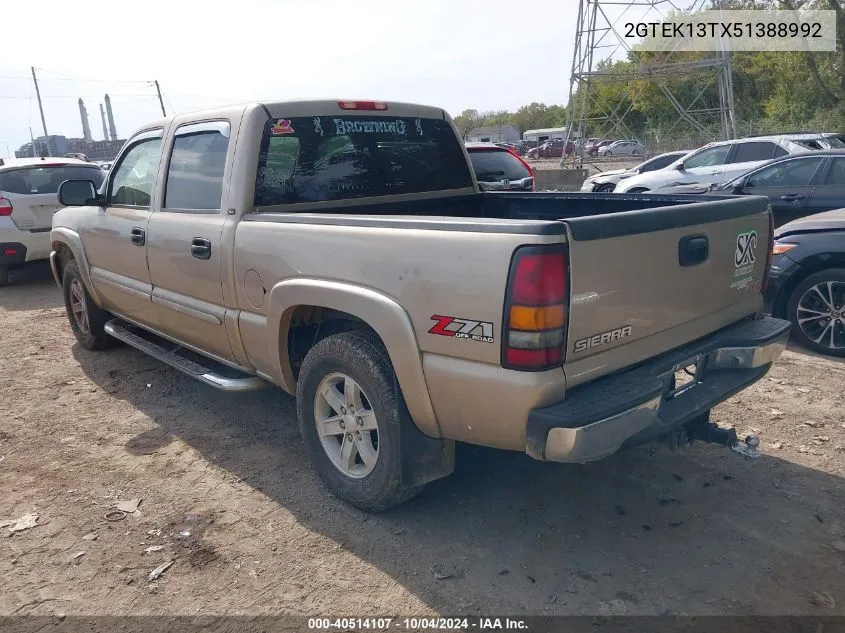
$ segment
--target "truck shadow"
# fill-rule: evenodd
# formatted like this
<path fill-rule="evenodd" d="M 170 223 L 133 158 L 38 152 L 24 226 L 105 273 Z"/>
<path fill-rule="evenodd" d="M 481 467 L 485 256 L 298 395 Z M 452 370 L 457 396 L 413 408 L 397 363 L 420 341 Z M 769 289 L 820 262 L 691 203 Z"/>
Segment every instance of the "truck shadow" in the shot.
<path fill-rule="evenodd" d="M 525 455 L 459 446 L 456 474 L 433 484 L 416 499 L 382 515 L 366 515 L 329 496 L 303 456 L 292 398 L 273 388 L 253 394 L 222 394 L 125 347 L 101 355 L 76 347 L 72 351 L 89 379 L 156 421 L 158 428 L 133 437 L 125 446 L 128 453 L 150 455 L 175 437 L 295 515 L 297 521 L 387 574 L 417 598 L 440 613 L 559 614 L 720 614 L 724 613 L 845 614 L 845 589 L 841 582 L 845 558 L 831 546 L 845 537 L 845 487 L 842 478 L 771 456 L 751 462 L 716 447 L 699 445 L 680 453 L 640 449 L 583 467 L 535 462 Z M 811 604 L 813 592 L 828 592 L 836 599 L 834 610 Z"/>
<path fill-rule="evenodd" d="M 21 268 L 10 271 L 10 280 L 8 285 L 0 288 L 0 310 L 17 311 L 59 308 L 64 305 L 61 293 L 53 279 L 48 261 L 36 261 Z"/>

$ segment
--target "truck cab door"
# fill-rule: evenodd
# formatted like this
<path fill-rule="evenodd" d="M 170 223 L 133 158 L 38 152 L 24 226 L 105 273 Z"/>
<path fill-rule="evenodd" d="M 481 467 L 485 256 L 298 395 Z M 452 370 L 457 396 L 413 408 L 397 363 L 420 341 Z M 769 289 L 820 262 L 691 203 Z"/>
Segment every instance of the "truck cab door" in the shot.
<path fill-rule="evenodd" d="M 166 168 L 162 170 L 164 183 L 160 208 L 150 218 L 147 238 L 149 267 L 152 284 L 152 302 L 155 307 L 160 331 L 168 336 L 223 360 L 235 361 L 225 327 L 226 311 L 222 286 L 224 262 L 231 261 L 223 251 L 222 234 L 228 217 L 224 209 L 224 183 L 234 150 L 234 143 L 230 143 L 231 123 L 219 120 L 183 125 L 177 128 L 168 144 L 169 153 Z"/>
<path fill-rule="evenodd" d="M 159 128 L 141 132 L 129 140 L 118 157 L 104 184 L 105 205 L 100 207 L 88 207 L 79 225 L 80 235 L 90 268 L 91 280 L 106 309 L 121 316 L 125 316 L 147 325 L 155 325 L 155 317 L 151 299 L 152 286 L 147 261 L 147 232 L 153 193 L 160 163 L 163 130 Z"/>

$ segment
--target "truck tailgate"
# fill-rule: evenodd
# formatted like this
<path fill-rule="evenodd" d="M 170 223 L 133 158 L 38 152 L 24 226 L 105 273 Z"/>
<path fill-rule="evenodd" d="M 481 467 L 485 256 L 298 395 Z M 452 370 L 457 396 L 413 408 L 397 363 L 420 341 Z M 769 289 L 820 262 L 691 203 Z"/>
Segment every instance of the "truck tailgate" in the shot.
<path fill-rule="evenodd" d="M 712 202 L 689 204 L 565 220 L 569 230 L 570 306 L 566 361 L 567 382 L 571 386 L 643 360 L 699 338 L 761 309 L 760 291 L 771 237 L 767 198 L 745 197 Z"/>

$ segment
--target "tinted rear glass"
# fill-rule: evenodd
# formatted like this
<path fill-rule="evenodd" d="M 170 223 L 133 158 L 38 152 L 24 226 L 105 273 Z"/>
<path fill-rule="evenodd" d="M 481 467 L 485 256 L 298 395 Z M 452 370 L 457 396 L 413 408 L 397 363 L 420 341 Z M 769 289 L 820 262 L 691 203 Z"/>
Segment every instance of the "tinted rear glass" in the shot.
<path fill-rule="evenodd" d="M 435 119 L 380 116 L 343 116 L 306 117 L 273 120 L 267 123 L 260 150 L 255 199 L 255 206 L 342 200 L 367 197 L 439 191 L 473 186 L 471 175 L 460 144 L 450 125 L 445 120 Z"/>
<path fill-rule="evenodd" d="M 0 190 L 5 192 L 28 195 L 35 194 L 56 194 L 62 182 L 73 179 L 92 180 L 98 190 L 106 175 L 99 167 L 80 165 L 65 165 L 63 166 L 54 166 L 12 169 L 0 173 Z"/>
<path fill-rule="evenodd" d="M 512 181 L 524 179 L 530 176 L 529 172 L 520 160 L 508 151 L 496 150 L 475 150 L 469 152 L 470 160 L 478 180 L 482 182 L 498 182 L 504 179 Z"/>
<path fill-rule="evenodd" d="M 669 154 L 671 155 L 657 157 L 647 162 L 643 167 L 643 171 L 650 171 L 659 170 L 667 166 L 677 160 L 684 155 Z"/>

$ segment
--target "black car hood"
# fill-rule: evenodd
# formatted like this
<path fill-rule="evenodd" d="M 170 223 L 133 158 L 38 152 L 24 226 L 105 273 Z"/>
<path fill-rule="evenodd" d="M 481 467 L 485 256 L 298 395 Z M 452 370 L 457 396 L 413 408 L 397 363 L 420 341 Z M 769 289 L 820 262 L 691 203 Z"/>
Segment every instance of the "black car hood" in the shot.
<path fill-rule="evenodd" d="M 776 239 L 788 234 L 812 231 L 837 230 L 845 230 L 845 208 L 841 208 L 808 216 L 794 220 L 778 228 L 775 232 Z"/>

